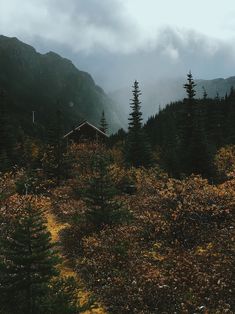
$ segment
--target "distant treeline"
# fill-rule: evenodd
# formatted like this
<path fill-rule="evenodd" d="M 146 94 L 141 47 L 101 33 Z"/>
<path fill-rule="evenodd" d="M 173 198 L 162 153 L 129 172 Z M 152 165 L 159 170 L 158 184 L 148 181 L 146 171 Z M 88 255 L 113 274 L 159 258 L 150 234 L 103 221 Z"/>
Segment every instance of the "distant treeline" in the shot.
<path fill-rule="evenodd" d="M 235 92 L 232 86 L 230 93 L 221 98 L 218 94 L 215 99 L 208 98 L 205 89 L 203 99 L 196 99 L 195 86 L 191 73 L 189 73 L 187 83 L 183 86 L 186 90 L 188 97 L 181 101 L 174 102 L 168 105 L 154 116 L 150 117 L 144 126 L 145 131 L 151 144 L 155 161 L 172 176 L 180 177 L 192 174 L 190 173 L 200 174 L 205 177 L 212 178 L 215 176 L 215 172 L 213 162 L 215 154 L 220 147 L 230 144 L 235 144 Z M 111 144 L 125 139 L 126 134 L 122 129 L 111 138 Z"/>
<path fill-rule="evenodd" d="M 191 106 L 188 99 L 170 104 L 153 117 L 148 120 L 145 126 L 146 131 L 153 147 L 159 151 L 159 157 L 161 165 L 172 175 L 177 176 L 183 173 L 187 175 L 192 173 L 199 173 L 206 177 L 210 177 L 214 175 L 213 162 L 213 158 L 217 150 L 221 147 L 226 145 L 235 143 L 235 91 L 231 87 L 231 93 L 223 98 L 216 97 L 215 99 L 194 99 Z"/>

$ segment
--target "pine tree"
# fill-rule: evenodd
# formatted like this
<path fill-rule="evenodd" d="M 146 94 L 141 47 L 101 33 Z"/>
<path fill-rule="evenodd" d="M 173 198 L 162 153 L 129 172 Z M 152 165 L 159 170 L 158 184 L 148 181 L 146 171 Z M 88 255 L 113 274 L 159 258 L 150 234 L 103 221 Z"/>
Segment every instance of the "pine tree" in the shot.
<path fill-rule="evenodd" d="M 44 156 L 42 160 L 42 165 L 48 179 L 49 179 L 57 185 L 59 185 L 62 179 L 68 176 L 70 165 L 70 161 L 68 156 L 66 152 L 66 144 L 63 138 L 63 136 L 62 113 L 58 110 L 56 113 L 56 117 L 52 121 L 50 129 L 48 131 L 48 142 L 46 146 Z"/>
<path fill-rule="evenodd" d="M 206 100 L 208 96 L 207 92 L 204 86 L 202 87 L 203 93 L 203 99 Z"/>
<path fill-rule="evenodd" d="M 123 209 L 122 205 L 119 201 L 115 200 L 115 196 L 117 195 L 117 191 L 113 183 L 108 171 L 108 167 L 110 163 L 109 157 L 103 154 L 98 152 L 94 157 L 93 170 L 93 176 L 88 180 L 88 185 L 83 194 L 83 198 L 85 201 L 88 208 L 86 215 L 86 221 L 92 224 L 95 229 L 100 229 L 106 225 L 111 225 L 123 222 L 125 220 L 129 217 L 129 213 L 127 210 Z"/>
<path fill-rule="evenodd" d="M 205 113 L 204 106 L 198 102 L 195 106 L 194 111 L 193 126 L 191 142 L 188 148 L 190 158 L 189 162 L 190 166 L 190 173 L 200 174 L 204 177 L 209 177 L 211 173 L 211 163 L 209 149 L 208 140 L 207 135 L 205 129 Z"/>
<path fill-rule="evenodd" d="M 195 84 L 191 71 L 191 69 L 187 75 L 187 81 L 184 85 L 184 87 L 186 91 L 188 98 L 189 101 L 192 101 L 193 100 L 195 95 L 196 95 L 195 86 L 196 88 L 196 82 Z"/>
<path fill-rule="evenodd" d="M 137 167 L 144 166 L 150 166 L 152 161 L 150 147 L 146 136 L 144 131 L 142 127 L 142 121 L 141 102 L 139 98 L 141 94 L 138 81 L 135 81 L 132 92 L 133 93 L 133 97 L 131 101 L 131 108 L 132 110 L 130 114 L 129 121 L 129 126 L 128 130 L 129 130 L 126 143 L 125 151 L 127 164 Z"/>
<path fill-rule="evenodd" d="M 220 100 L 220 96 L 218 91 L 217 90 L 215 100 L 219 102 Z"/>
<path fill-rule="evenodd" d="M 184 172 L 187 176 L 192 173 L 199 174 L 205 176 L 210 174 L 210 159 L 209 155 L 207 138 L 205 128 L 205 114 L 204 103 L 202 105 L 199 100 L 195 100 L 194 97 L 196 94 L 195 88 L 196 84 L 194 81 L 191 71 L 187 74 L 187 83 L 183 85 L 187 94 L 187 99 L 184 100 L 184 111 L 182 123 L 181 128 L 182 131 L 181 136 L 181 163 L 183 166 Z M 204 102 L 207 96 L 205 89 L 204 91 Z"/>
<path fill-rule="evenodd" d="M 194 119 L 195 101 L 194 97 L 196 93 L 195 88 L 196 85 L 193 78 L 191 71 L 187 75 L 187 81 L 184 85 L 187 95 L 187 99 L 184 99 L 183 104 L 180 125 L 179 124 L 180 136 L 180 160 L 182 167 L 183 173 L 187 174 L 191 174 L 192 165 L 191 161 L 192 161 L 191 151 L 189 148 L 192 144 L 192 140 L 194 124 Z"/>
<path fill-rule="evenodd" d="M 18 313 L 33 314 L 38 313 L 38 309 L 40 305 L 40 300 L 45 294 L 50 279 L 58 273 L 55 267 L 58 262 L 58 259 L 51 243 L 51 237 L 46 227 L 42 212 L 29 204 L 21 214 L 18 222 L 7 236 L 1 236 L 0 247 L 0 291 L 1 299 L 0 303 L 2 308 L 5 309 L 5 313 Z M 11 301 L 8 300 L 10 296 Z"/>
<path fill-rule="evenodd" d="M 208 137 L 214 148 L 213 151 L 213 155 L 215 154 L 219 147 L 221 147 L 223 143 L 224 139 L 224 135 L 223 133 L 225 118 L 223 114 L 223 106 L 224 108 L 223 100 L 219 100 L 213 99 L 215 100 L 210 100 L 210 103 L 208 102 L 210 106 L 208 109 L 208 118 L 207 129 Z"/>
<path fill-rule="evenodd" d="M 164 129 L 162 133 L 162 141 L 163 139 L 161 155 L 162 156 L 162 160 L 161 164 L 163 168 L 167 170 L 170 175 L 176 176 L 178 175 L 179 167 L 178 162 L 179 164 L 178 155 L 178 146 L 177 148 L 178 142 L 177 131 L 176 126 L 175 119 L 174 115 L 170 115 L 164 119 Z M 161 135 L 161 132 L 157 132 L 160 133 Z"/>
<path fill-rule="evenodd" d="M 5 170 L 12 166 L 15 158 L 14 153 L 14 148 L 15 144 L 14 133 L 10 124 L 8 115 L 7 110 L 6 95 L 5 91 L 1 90 L 0 93 L 0 171 Z"/>
<path fill-rule="evenodd" d="M 102 111 L 102 114 L 100 122 L 100 127 L 99 127 L 102 132 L 107 133 L 108 127 L 107 121 L 106 120 L 104 111 Z"/>
<path fill-rule="evenodd" d="M 235 97 L 235 91 L 233 87 L 231 87 L 230 92 L 227 99 L 226 104 L 226 115 L 225 128 L 226 132 L 225 136 L 227 144 L 235 144 L 235 126 L 234 128 L 235 122 L 235 111 L 234 107 Z"/>

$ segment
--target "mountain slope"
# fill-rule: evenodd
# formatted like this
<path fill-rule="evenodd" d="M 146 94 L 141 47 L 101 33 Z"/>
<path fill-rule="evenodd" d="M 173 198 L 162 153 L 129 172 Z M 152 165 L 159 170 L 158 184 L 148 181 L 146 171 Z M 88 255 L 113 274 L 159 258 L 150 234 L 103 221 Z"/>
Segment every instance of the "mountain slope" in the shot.
<path fill-rule="evenodd" d="M 8 109 L 14 122 L 20 124 L 24 130 L 29 130 L 32 122 L 32 111 L 35 111 L 35 121 L 45 127 L 49 126 L 51 118 L 58 109 L 61 110 L 65 127 L 67 129 L 77 124 L 82 120 L 86 119 L 96 124 L 99 122 L 103 109 L 105 111 L 108 122 L 112 130 L 116 129 L 121 125 L 117 117 L 113 111 L 112 101 L 108 98 L 102 89 L 96 85 L 91 76 L 87 73 L 79 70 L 68 60 L 61 57 L 55 53 L 50 52 L 43 55 L 39 53 L 32 47 L 17 40 L 19 39 L 0 36 L 0 88 L 6 92 L 6 97 L 8 105 Z"/>

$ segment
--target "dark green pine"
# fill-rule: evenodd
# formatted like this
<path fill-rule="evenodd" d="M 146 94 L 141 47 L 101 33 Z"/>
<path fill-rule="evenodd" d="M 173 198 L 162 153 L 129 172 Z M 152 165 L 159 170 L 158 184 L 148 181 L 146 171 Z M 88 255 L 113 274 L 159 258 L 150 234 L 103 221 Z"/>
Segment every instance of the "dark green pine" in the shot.
<path fill-rule="evenodd" d="M 99 127 L 102 132 L 107 133 L 108 129 L 108 124 L 106 120 L 105 113 L 106 112 L 102 111 L 101 120 L 100 118 L 100 123 Z"/>
<path fill-rule="evenodd" d="M 187 75 L 187 81 L 184 85 L 184 87 L 186 91 L 188 99 L 189 100 L 193 100 L 196 94 L 195 88 L 197 84 L 194 81 L 193 76 L 191 72 L 191 69 Z"/>
<path fill-rule="evenodd" d="M 15 145 L 15 141 L 13 129 L 10 123 L 10 120 L 9 115 L 7 111 L 7 99 L 5 91 L 1 90 L 0 91 L 0 171 L 3 171 L 8 169 L 12 166 L 14 165 L 15 156 L 14 151 Z"/>
<path fill-rule="evenodd" d="M 196 83 L 195 85 L 191 71 L 187 74 L 187 81 L 184 85 L 187 94 L 187 98 L 183 102 L 182 110 L 180 116 L 179 127 L 180 149 L 180 162 L 182 166 L 181 171 L 185 174 L 189 175 L 192 171 L 192 162 L 191 149 L 189 148 L 192 144 L 192 140 L 194 124 L 195 103 L 196 103 L 194 97 L 196 93 L 195 90 Z"/>
<path fill-rule="evenodd" d="M 86 190 L 84 190 L 83 197 L 87 205 L 88 210 L 86 213 L 86 218 L 87 222 L 91 223 L 95 229 L 100 229 L 107 225 L 112 225 L 122 223 L 129 216 L 128 211 L 125 210 L 120 202 L 114 198 L 118 193 L 114 185 L 109 173 L 108 168 L 110 164 L 110 161 L 108 157 L 101 154 L 97 153 L 94 160 L 93 171 L 94 175 L 89 179 Z"/>
<path fill-rule="evenodd" d="M 130 106 L 132 110 L 130 114 L 129 121 L 128 134 L 125 147 L 125 151 L 126 163 L 131 166 L 138 167 L 144 166 L 146 167 L 151 165 L 152 159 L 150 145 L 148 141 L 147 137 L 142 127 L 142 121 L 141 102 L 139 98 L 141 94 L 138 81 L 135 81 L 132 92 L 133 93 L 133 97 L 131 101 L 131 105 Z"/>
<path fill-rule="evenodd" d="M 6 308 L 10 312 L 31 314 L 37 312 L 37 301 L 47 292 L 46 288 L 49 284 L 49 280 L 58 273 L 55 267 L 59 260 L 51 242 L 51 236 L 46 227 L 42 212 L 28 205 L 12 232 L 6 237 L 1 237 L 1 241 L 0 255 L 2 256 L 0 264 L 0 290 L 2 306 Z M 13 301 L 9 302 L 9 295 Z"/>
<path fill-rule="evenodd" d="M 234 107 L 235 99 L 235 91 L 233 87 L 231 87 L 231 89 L 226 101 L 225 123 L 225 136 L 226 144 L 235 144 L 235 105 Z"/>
<path fill-rule="evenodd" d="M 69 175 L 70 167 L 70 160 L 66 151 L 66 142 L 63 138 L 64 132 L 62 114 L 62 112 L 58 110 L 56 113 L 55 117 L 53 117 L 51 121 L 51 125 L 48 131 L 47 145 L 45 148 L 45 152 L 43 160 L 43 169 L 46 174 L 47 178 L 53 180 L 58 186 L 61 181 Z"/>
<path fill-rule="evenodd" d="M 188 148 L 190 157 L 190 173 L 200 174 L 204 177 L 210 177 L 211 173 L 211 166 L 212 164 L 211 159 L 208 139 L 205 128 L 205 121 L 206 121 L 204 104 L 197 102 L 199 103 L 195 103 L 194 114 L 193 124 L 193 128 L 191 142 Z"/>

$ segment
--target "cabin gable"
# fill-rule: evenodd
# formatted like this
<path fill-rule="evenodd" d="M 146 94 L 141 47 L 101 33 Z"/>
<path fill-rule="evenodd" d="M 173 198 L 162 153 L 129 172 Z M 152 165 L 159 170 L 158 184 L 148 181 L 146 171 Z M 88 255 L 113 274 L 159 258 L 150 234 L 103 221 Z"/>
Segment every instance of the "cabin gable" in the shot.
<path fill-rule="evenodd" d="M 65 135 L 66 136 L 63 137 L 69 141 L 77 143 L 86 142 L 90 142 L 99 141 L 104 142 L 107 140 L 108 136 L 108 135 L 103 132 L 99 129 L 90 123 L 86 121 L 85 121 Z"/>

